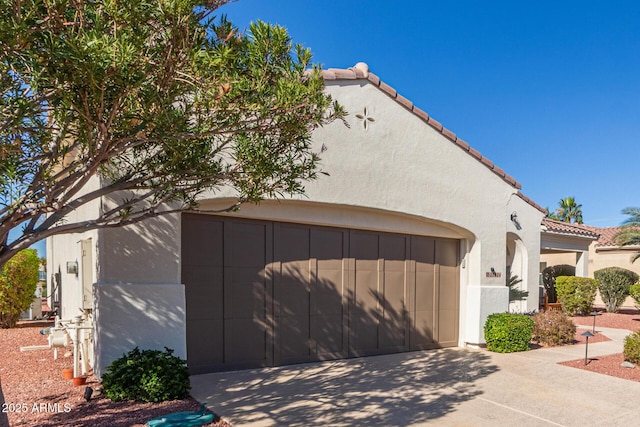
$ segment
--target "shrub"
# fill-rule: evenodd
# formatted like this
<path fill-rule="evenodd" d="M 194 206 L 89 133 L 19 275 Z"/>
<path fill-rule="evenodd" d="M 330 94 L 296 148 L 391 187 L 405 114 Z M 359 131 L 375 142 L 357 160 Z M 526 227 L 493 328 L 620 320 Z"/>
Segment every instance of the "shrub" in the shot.
<path fill-rule="evenodd" d="M 530 317 L 523 314 L 507 313 L 496 313 L 488 316 L 484 326 L 484 334 L 488 350 L 496 352 L 505 353 L 529 350 L 533 327 L 533 321 Z"/>
<path fill-rule="evenodd" d="M 140 351 L 137 346 L 127 354 L 111 363 L 102 378 L 103 391 L 106 397 L 114 401 L 131 400 L 150 402 L 160 402 L 170 400 L 183 399 L 187 397 L 190 389 L 189 375 L 185 360 L 172 355 L 173 351 L 165 347 L 165 351 L 151 350 Z"/>
<path fill-rule="evenodd" d="M 632 285 L 630 288 L 630 296 L 634 299 L 636 308 L 640 310 L 640 283 L 639 283 Z"/>
<path fill-rule="evenodd" d="M 617 313 L 619 308 L 630 293 L 630 287 L 638 281 L 639 276 L 635 272 L 619 267 L 609 267 L 594 271 L 594 277 L 599 283 L 598 288 L 601 297 L 606 306 L 607 312 Z"/>
<path fill-rule="evenodd" d="M 549 310 L 549 311 L 537 313 L 532 317 L 534 324 L 532 336 L 532 340 L 537 343 L 542 343 L 553 346 L 572 343 L 574 339 L 576 331 L 576 326 L 570 318 L 562 312 L 557 310 Z"/>
<path fill-rule="evenodd" d="M 40 262 L 35 249 L 26 249 L 19 252 L 4 265 L 0 274 L 0 328 L 10 328 L 15 326 L 20 317 L 20 314 L 28 308 L 33 301 L 35 291 L 39 276 L 38 270 Z"/>
<path fill-rule="evenodd" d="M 551 266 L 544 269 L 542 273 L 543 284 L 547 295 L 549 303 L 556 303 L 557 301 L 556 287 L 555 286 L 557 276 L 575 276 L 575 267 L 570 265 L 562 264 L 561 265 Z"/>
<path fill-rule="evenodd" d="M 640 330 L 627 336 L 624 341 L 624 348 L 623 352 L 625 360 L 636 364 L 640 364 Z"/>
<path fill-rule="evenodd" d="M 558 276 L 555 283 L 558 299 L 558 301 L 562 304 L 562 308 L 565 313 L 571 316 L 578 314 L 587 314 L 591 312 L 593 304 L 595 300 L 597 288 L 597 281 L 593 279 L 581 277 L 569 276 Z"/>

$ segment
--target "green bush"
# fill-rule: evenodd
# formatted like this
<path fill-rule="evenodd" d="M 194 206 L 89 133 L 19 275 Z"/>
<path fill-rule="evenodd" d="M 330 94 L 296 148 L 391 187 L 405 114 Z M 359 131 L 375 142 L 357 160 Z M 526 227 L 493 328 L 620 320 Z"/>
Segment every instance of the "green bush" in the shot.
<path fill-rule="evenodd" d="M 562 308 L 565 313 L 571 316 L 578 314 L 587 314 L 591 312 L 593 304 L 595 300 L 597 288 L 597 281 L 593 279 L 581 277 L 569 276 L 560 276 L 556 278 L 555 285 L 559 302 L 562 304 Z"/>
<path fill-rule="evenodd" d="M 640 364 L 640 330 L 627 336 L 624 341 L 624 348 L 623 352 L 625 360 L 636 364 Z"/>
<path fill-rule="evenodd" d="M 150 402 L 160 402 L 170 400 L 183 399 L 187 397 L 190 389 L 189 375 L 185 360 L 172 355 L 173 351 L 165 347 L 165 351 L 151 350 L 140 351 L 137 346 L 127 354 L 111 363 L 102 377 L 103 391 L 106 397 L 114 401 L 131 400 Z"/>
<path fill-rule="evenodd" d="M 507 313 L 496 313 L 488 316 L 484 328 L 484 335 L 488 350 L 496 352 L 505 353 L 529 350 L 534 321 L 530 317 L 523 314 Z"/>
<path fill-rule="evenodd" d="M 599 283 L 598 288 L 601 297 L 606 306 L 607 312 L 617 313 L 619 308 L 624 302 L 626 298 L 630 293 L 630 288 L 634 283 L 638 282 L 639 276 L 635 272 L 619 267 L 609 267 L 594 271 L 594 277 Z"/>
<path fill-rule="evenodd" d="M 534 323 L 532 336 L 532 340 L 537 343 L 542 343 L 553 346 L 558 345 L 569 344 L 573 342 L 576 331 L 576 326 L 570 318 L 562 312 L 557 310 L 550 310 L 545 312 L 540 312 L 532 316 Z"/>
<path fill-rule="evenodd" d="M 553 266 L 548 267 L 543 270 L 542 275 L 543 283 L 548 300 L 549 303 L 557 303 L 557 297 L 555 284 L 556 282 L 556 278 L 560 276 L 575 276 L 575 267 L 570 265 L 563 264 L 559 265 Z"/>
<path fill-rule="evenodd" d="M 632 285 L 630 288 L 630 296 L 634 299 L 636 308 L 640 310 L 640 283 L 639 283 Z"/>
<path fill-rule="evenodd" d="M 35 249 L 26 249 L 19 252 L 4 265 L 0 274 L 0 328 L 11 328 L 15 326 L 20 317 L 20 314 L 28 308 L 33 301 L 35 291 L 39 276 L 38 270 L 40 262 Z"/>

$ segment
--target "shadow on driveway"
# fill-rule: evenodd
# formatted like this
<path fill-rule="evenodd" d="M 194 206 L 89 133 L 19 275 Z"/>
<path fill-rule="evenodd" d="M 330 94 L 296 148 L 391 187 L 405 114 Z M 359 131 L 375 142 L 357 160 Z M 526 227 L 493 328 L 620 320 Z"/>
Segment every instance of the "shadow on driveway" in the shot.
<path fill-rule="evenodd" d="M 192 395 L 199 401 L 206 402 L 211 409 L 235 425 L 258 425 L 262 426 L 327 425 L 337 426 L 368 425 L 403 426 L 439 418 L 456 409 L 458 405 L 482 393 L 473 382 L 496 372 L 498 368 L 484 352 L 457 348 L 432 351 L 425 351 L 270 368 L 200 375 L 191 377 Z"/>

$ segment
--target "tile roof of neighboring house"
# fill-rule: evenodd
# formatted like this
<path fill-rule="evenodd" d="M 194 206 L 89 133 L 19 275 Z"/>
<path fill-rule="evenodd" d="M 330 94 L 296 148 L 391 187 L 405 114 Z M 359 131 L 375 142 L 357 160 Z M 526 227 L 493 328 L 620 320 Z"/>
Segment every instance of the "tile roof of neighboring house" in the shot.
<path fill-rule="evenodd" d="M 574 236 L 590 238 L 594 240 L 598 239 L 600 235 L 593 227 L 586 226 L 582 224 L 569 223 L 550 219 L 548 218 L 543 218 L 542 223 L 543 231 L 559 234 L 574 235 Z"/>
<path fill-rule="evenodd" d="M 616 248 L 621 247 L 614 240 L 615 236 L 621 231 L 622 227 L 619 226 L 615 227 L 606 227 L 602 228 L 590 226 L 585 226 L 600 235 L 600 236 L 595 246 L 601 248 Z M 639 245 L 629 245 L 627 248 L 636 250 Z"/>
<path fill-rule="evenodd" d="M 401 105 L 452 142 L 475 158 L 483 164 L 506 182 L 518 190 L 522 187 L 520 183 L 476 150 L 463 140 L 457 137 L 455 133 L 446 128 L 441 124 L 415 105 L 409 100 L 401 95 L 393 88 L 380 80 L 380 78 L 374 74 L 369 72 L 369 66 L 365 63 L 361 62 L 347 69 L 342 69 L 330 68 L 326 70 L 322 70 L 322 74 L 325 80 L 348 80 L 365 79 L 377 87 Z M 535 208 L 546 214 L 546 210 L 529 198 L 518 191 L 518 196 Z"/>
<path fill-rule="evenodd" d="M 613 240 L 615 235 L 620 231 L 621 227 L 608 227 L 602 228 L 586 226 L 595 232 L 597 232 L 600 236 L 597 243 L 596 242 L 596 247 L 600 247 L 603 246 L 607 247 L 614 246 L 618 246 Z"/>

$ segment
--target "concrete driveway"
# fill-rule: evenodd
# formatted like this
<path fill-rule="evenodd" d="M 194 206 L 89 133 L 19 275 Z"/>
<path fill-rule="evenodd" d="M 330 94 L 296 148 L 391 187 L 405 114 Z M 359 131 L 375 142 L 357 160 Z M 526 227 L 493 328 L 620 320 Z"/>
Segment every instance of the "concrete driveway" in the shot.
<path fill-rule="evenodd" d="M 496 354 L 484 350 L 452 349 L 408 353 L 252 370 L 192 376 L 192 395 L 235 426 L 418 426 L 423 425 L 476 426 L 516 425 L 523 426 L 625 426 L 638 425 L 638 409 L 636 397 L 640 395 L 640 383 L 615 378 L 559 365 L 559 361 L 584 358 L 584 345 L 508 354 Z M 622 352 L 622 340 L 628 331 L 603 330 L 613 341 L 589 345 L 589 357 Z"/>

